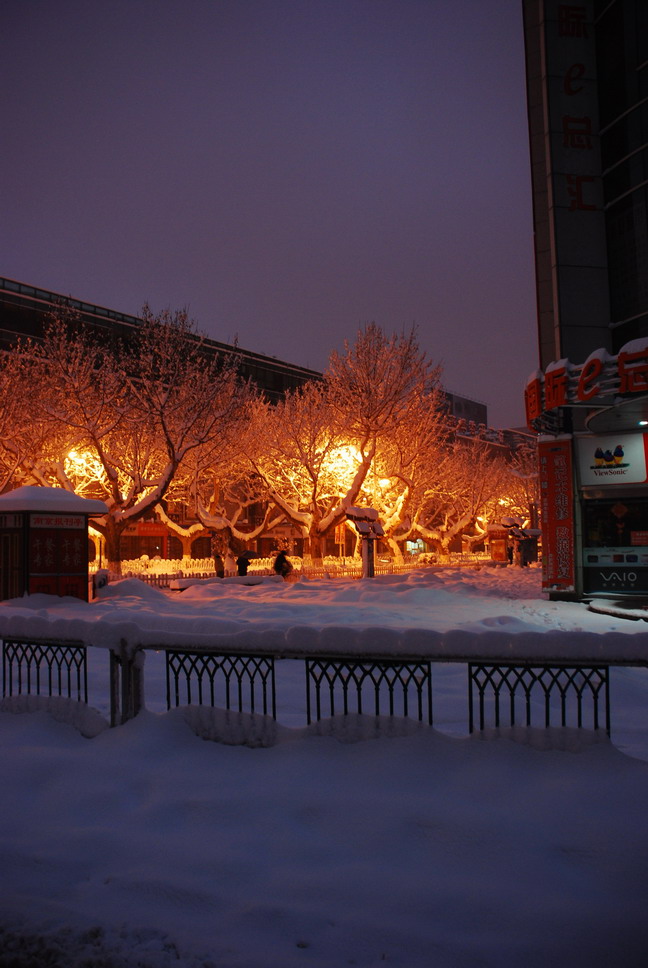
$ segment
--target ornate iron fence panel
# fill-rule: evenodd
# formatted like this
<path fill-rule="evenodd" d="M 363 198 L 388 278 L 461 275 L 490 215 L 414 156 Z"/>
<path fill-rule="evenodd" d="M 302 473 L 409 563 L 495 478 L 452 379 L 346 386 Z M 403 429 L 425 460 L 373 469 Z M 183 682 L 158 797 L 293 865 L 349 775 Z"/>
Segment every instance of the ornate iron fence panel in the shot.
<path fill-rule="evenodd" d="M 477 695 L 478 729 L 484 729 L 489 718 L 495 727 L 500 727 L 503 717 L 507 717 L 507 724 L 512 726 L 521 721 L 527 726 L 533 725 L 533 703 L 537 702 L 542 705 L 545 728 L 555 724 L 557 717 L 561 726 L 601 728 L 601 705 L 606 732 L 610 733 L 609 666 L 546 665 L 487 663 L 469 663 L 469 727 L 471 734 L 475 727 L 475 691 Z"/>
<path fill-rule="evenodd" d="M 276 702 L 274 656 L 238 655 L 168 650 L 166 656 L 167 709 L 184 704 L 219 706 L 240 711 L 261 712 L 276 719 Z"/>
<path fill-rule="evenodd" d="M 3 698 L 18 695 L 36 695 L 61 696 L 88 703 L 86 646 L 80 643 L 68 642 L 51 643 L 25 640 L 3 639 Z"/>
<path fill-rule="evenodd" d="M 325 716 L 346 715 L 350 712 L 411 717 L 432 724 L 432 707 L 431 662 L 424 660 L 408 661 L 346 658 L 341 659 L 306 658 L 307 699 L 307 721 L 320 720 Z M 322 711 L 323 696 L 328 693 L 327 713 Z M 416 714 L 410 712 L 413 705 Z"/>

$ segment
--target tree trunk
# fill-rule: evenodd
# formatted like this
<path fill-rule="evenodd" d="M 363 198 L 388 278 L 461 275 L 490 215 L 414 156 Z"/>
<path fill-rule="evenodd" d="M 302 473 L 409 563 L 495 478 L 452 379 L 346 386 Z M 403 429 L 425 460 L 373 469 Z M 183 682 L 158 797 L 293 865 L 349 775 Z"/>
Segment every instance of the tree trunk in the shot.
<path fill-rule="evenodd" d="M 182 548 L 182 560 L 189 559 L 191 558 L 191 547 L 195 536 L 185 536 L 177 534 L 176 532 L 170 531 L 169 533 L 180 540 Z"/>
<path fill-rule="evenodd" d="M 307 540 L 309 552 L 313 561 L 323 558 L 322 550 L 323 548 L 323 538 L 318 534 L 311 532 L 309 535 Z"/>
<path fill-rule="evenodd" d="M 395 562 L 402 564 L 403 562 L 403 555 L 402 550 L 395 538 L 387 536 L 386 540 L 391 551 L 394 557 Z"/>
<path fill-rule="evenodd" d="M 110 515 L 107 520 L 104 533 L 106 544 L 105 548 L 106 564 L 108 570 L 118 575 L 122 574 L 121 541 L 121 535 L 125 525 L 119 525 Z"/>

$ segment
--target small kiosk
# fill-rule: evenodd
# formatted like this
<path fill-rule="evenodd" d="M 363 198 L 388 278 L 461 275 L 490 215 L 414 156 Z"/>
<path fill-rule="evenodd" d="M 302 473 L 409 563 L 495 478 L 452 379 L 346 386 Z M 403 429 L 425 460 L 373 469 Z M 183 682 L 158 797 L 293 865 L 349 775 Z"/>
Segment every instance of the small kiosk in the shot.
<path fill-rule="evenodd" d="M 491 561 L 504 564 L 509 564 L 509 559 L 508 550 L 510 543 L 509 529 L 502 525 L 488 525 L 487 530 L 489 548 Z"/>
<path fill-rule="evenodd" d="M 42 593 L 88 600 L 88 518 L 103 516 L 108 508 L 103 501 L 86 499 L 59 488 L 23 486 L 0 496 L 0 599 L 5 600 L 28 594 Z"/>

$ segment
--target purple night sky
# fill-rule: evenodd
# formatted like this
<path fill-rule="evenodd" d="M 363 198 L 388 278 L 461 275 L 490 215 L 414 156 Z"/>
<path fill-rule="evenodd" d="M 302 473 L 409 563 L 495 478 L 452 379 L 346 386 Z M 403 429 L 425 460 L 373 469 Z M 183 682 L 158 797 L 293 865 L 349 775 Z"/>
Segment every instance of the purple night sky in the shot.
<path fill-rule="evenodd" d="M 135 315 L 147 300 L 153 310 L 187 308 L 201 330 L 216 339 L 317 369 L 364 323 L 375 321 L 389 333 L 416 325 L 420 344 L 434 361 L 443 363 L 447 388 L 487 403 L 492 427 L 523 425 L 523 384 L 537 363 L 530 182 L 521 0 L 58 0 L 4 0 L 0 103 L 4 134 L 0 165 L 2 192 L 1 275 Z"/>

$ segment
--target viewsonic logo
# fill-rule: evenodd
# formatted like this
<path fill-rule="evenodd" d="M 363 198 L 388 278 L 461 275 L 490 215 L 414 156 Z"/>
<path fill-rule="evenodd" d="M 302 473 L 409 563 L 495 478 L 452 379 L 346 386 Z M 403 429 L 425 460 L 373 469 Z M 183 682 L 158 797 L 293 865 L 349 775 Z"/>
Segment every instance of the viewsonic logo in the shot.
<path fill-rule="evenodd" d="M 601 447 L 597 447 L 594 453 L 594 464 L 590 466 L 592 470 L 598 467 L 612 468 L 617 467 L 628 467 L 628 463 L 623 463 L 624 455 L 624 449 L 619 443 L 612 452 L 609 448 L 604 451 Z"/>

